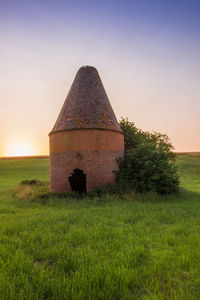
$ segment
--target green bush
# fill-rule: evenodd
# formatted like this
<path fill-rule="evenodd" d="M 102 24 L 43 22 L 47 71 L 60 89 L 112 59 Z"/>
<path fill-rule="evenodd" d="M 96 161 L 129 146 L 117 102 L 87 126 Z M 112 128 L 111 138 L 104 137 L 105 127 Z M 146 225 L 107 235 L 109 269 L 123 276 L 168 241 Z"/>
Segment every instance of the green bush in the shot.
<path fill-rule="evenodd" d="M 124 134 L 125 150 L 125 152 L 130 151 L 128 150 L 134 149 L 139 145 L 146 143 L 154 144 L 159 148 L 165 151 L 170 160 L 175 160 L 176 154 L 173 152 L 174 148 L 167 134 L 162 134 L 158 132 L 152 131 L 153 132 L 146 131 L 136 128 L 135 123 L 131 122 L 127 120 L 129 119 L 121 118 L 120 122 L 120 126 Z"/>
<path fill-rule="evenodd" d="M 175 164 L 175 155 L 173 151 L 173 147 L 167 135 L 156 132 L 146 132 L 136 128 L 135 124 L 125 119 L 121 119 L 120 125 L 124 133 L 125 141 L 125 157 L 118 160 L 119 166 L 119 170 L 116 175 L 117 181 L 120 185 L 127 183 L 134 189 L 139 192 L 155 191 L 161 194 L 171 193 L 178 190 L 179 182 Z"/>

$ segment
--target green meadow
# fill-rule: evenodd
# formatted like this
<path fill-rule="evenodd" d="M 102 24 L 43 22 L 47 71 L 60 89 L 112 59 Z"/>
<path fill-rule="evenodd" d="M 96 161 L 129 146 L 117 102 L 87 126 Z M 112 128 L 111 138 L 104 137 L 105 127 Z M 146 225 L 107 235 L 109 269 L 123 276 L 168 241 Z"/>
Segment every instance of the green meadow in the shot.
<path fill-rule="evenodd" d="M 17 199 L 15 192 L 16 187 L 21 180 L 35 178 L 48 181 L 48 158 L 38 159 L 18 159 L 0 160 L 0 299 L 6 300 L 11 299 L 89 299 L 93 300 L 104 299 L 173 299 L 200 299 L 200 156 L 179 155 L 177 163 L 181 182 L 180 193 L 167 196 L 161 196 L 151 193 L 139 195 L 134 193 L 122 196 L 106 196 L 90 198 L 54 197 L 41 201 L 29 201 L 25 199 Z"/>

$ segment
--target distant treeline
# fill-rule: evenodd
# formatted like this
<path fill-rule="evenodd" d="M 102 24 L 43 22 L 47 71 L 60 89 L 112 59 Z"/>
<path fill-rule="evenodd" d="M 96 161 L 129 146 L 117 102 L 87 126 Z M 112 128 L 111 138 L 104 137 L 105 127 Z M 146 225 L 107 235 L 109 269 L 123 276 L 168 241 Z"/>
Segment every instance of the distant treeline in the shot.
<path fill-rule="evenodd" d="M 45 158 L 49 158 L 49 155 L 36 155 L 32 156 L 12 156 L 4 157 L 0 157 L 0 160 L 15 159 L 36 159 Z"/>
<path fill-rule="evenodd" d="M 181 155 L 186 155 L 199 156 L 200 154 L 200 152 L 175 152 L 176 154 Z"/>
<path fill-rule="evenodd" d="M 36 155 L 32 156 L 12 156 L 4 157 L 0 157 L 0 160 L 15 159 L 36 159 L 45 158 L 49 158 L 49 155 Z M 175 152 L 176 154 L 181 155 L 185 155 L 200 156 L 200 152 Z"/>

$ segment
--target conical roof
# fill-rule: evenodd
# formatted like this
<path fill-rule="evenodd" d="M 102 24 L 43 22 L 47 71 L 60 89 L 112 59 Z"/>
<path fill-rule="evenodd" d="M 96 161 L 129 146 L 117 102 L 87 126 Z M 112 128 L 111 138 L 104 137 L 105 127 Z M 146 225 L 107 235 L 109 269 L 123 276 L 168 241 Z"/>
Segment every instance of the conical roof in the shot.
<path fill-rule="evenodd" d="M 84 66 L 79 69 L 69 92 L 54 126 L 51 133 L 59 131 L 69 130 L 76 129 L 85 128 L 108 129 L 119 131 L 121 132 L 121 130 L 114 113 L 100 78 L 98 72 L 94 67 L 88 66 Z"/>

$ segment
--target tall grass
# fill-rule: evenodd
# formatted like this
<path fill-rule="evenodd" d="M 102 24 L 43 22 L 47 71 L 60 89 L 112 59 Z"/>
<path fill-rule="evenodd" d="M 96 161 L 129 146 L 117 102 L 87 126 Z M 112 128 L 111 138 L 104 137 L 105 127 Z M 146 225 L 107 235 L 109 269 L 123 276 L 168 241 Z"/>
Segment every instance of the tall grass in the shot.
<path fill-rule="evenodd" d="M 178 160 L 179 173 L 181 177 L 181 191 L 177 194 L 163 197 L 152 193 L 140 195 L 134 193 L 130 194 L 89 198 L 53 197 L 45 201 L 33 202 L 17 199 L 14 191 L 21 180 L 35 178 L 48 181 L 48 159 L 8 160 L 0 162 L 0 294 L 0 299 L 187 299 L 200 299 L 200 218 L 200 188 L 199 184 L 200 172 L 200 157 L 180 156 Z"/>

